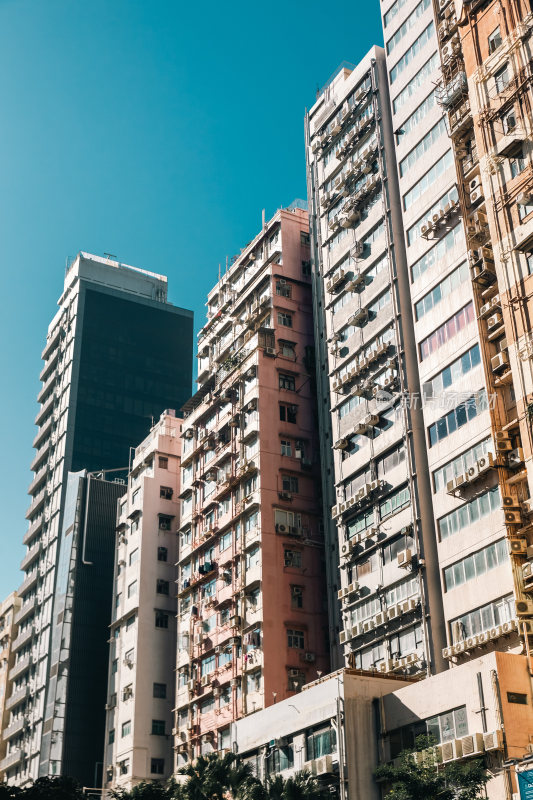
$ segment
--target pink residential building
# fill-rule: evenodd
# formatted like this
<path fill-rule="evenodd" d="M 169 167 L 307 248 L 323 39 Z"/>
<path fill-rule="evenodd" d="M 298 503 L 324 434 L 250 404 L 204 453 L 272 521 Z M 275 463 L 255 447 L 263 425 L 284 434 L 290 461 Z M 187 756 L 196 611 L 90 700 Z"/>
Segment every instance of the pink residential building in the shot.
<path fill-rule="evenodd" d="M 329 653 L 318 436 L 315 403 L 315 373 L 307 212 L 295 205 L 277 212 L 232 264 L 207 297 L 207 321 L 198 338 L 199 389 L 184 408 L 178 586 L 178 635 L 175 745 L 177 767 L 198 755 L 231 747 L 230 723 L 288 697 L 329 669 Z"/>

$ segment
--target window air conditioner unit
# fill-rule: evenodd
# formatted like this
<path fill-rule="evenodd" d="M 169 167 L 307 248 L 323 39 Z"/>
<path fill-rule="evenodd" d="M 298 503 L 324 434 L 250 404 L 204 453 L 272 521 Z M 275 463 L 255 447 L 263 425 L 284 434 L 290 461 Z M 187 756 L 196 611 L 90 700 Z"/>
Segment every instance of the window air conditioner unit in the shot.
<path fill-rule="evenodd" d="M 495 448 L 497 452 L 512 451 L 513 447 L 510 440 L 510 434 L 506 431 L 496 431 L 494 435 L 495 443 Z"/>
<path fill-rule="evenodd" d="M 516 612 L 518 616 L 533 616 L 533 600 L 528 599 L 524 600 L 516 600 Z"/>
<path fill-rule="evenodd" d="M 474 733 L 461 739 L 463 757 L 474 755 L 484 752 L 484 745 L 483 734 L 479 733 Z"/>
<path fill-rule="evenodd" d="M 509 538 L 508 543 L 509 553 L 513 555 L 527 555 L 527 540 L 519 538 Z"/>
<path fill-rule="evenodd" d="M 407 549 L 400 551 L 397 555 L 397 565 L 403 568 L 408 567 L 412 563 L 413 559 L 413 555 L 411 549 Z"/>
<path fill-rule="evenodd" d="M 445 763 L 462 757 L 462 747 L 461 740 L 451 740 L 453 741 L 446 742 L 442 744 L 442 761 Z"/>
<path fill-rule="evenodd" d="M 491 358 L 491 368 L 494 373 L 500 371 L 509 365 L 509 356 L 507 350 L 503 350 Z"/>
<path fill-rule="evenodd" d="M 503 735 L 501 730 L 497 730 L 483 734 L 484 746 L 485 751 L 499 750 L 503 749 Z"/>
<path fill-rule="evenodd" d="M 491 316 L 487 320 L 487 326 L 489 331 L 499 326 L 503 323 L 503 319 L 501 314 L 497 312 Z"/>
<path fill-rule="evenodd" d="M 504 517 L 506 524 L 513 525 L 520 525 L 522 521 L 519 510 L 505 509 L 504 513 Z"/>

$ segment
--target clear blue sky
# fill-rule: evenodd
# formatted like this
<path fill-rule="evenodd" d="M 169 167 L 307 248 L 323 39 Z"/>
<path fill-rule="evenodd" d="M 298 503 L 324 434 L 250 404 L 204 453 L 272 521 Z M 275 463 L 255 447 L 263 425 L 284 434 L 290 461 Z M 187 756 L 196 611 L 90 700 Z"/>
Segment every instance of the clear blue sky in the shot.
<path fill-rule="evenodd" d="M 218 266 L 259 232 L 262 207 L 268 215 L 306 193 L 303 122 L 305 107 L 313 104 L 316 87 L 323 84 L 343 59 L 356 63 L 374 43 L 382 44 L 378 1 L 323 3 L 316 0 L 224 3 L 169 0 L 0 0 L 0 259 L 2 286 L 1 333 L 1 374 L 3 378 L 1 429 L 0 599 L 19 585 L 28 485 L 41 348 L 62 287 L 65 259 L 82 249 L 98 254 L 111 251 L 122 261 L 169 275 L 170 301 L 194 310 L 196 330 L 203 324 L 205 295 L 217 279 Z"/>

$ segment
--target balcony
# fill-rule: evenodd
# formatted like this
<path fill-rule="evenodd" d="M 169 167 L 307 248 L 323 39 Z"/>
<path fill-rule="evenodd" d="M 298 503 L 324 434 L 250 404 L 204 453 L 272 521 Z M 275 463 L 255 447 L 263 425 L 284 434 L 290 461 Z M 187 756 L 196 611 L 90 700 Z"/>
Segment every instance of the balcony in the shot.
<path fill-rule="evenodd" d="M 25 602 L 16 614 L 14 618 L 14 623 L 18 624 L 28 617 L 32 613 L 34 612 L 38 604 L 37 597 L 32 597 L 27 601 Z"/>
<path fill-rule="evenodd" d="M 24 595 L 37 581 L 39 576 L 39 572 L 37 568 L 32 571 L 34 572 L 29 574 L 17 590 L 19 595 Z"/>
<path fill-rule="evenodd" d="M 6 699 L 5 706 L 6 710 L 10 709 L 27 699 L 30 693 L 29 685 L 25 685 L 25 686 L 13 693 L 10 697 Z"/>
<path fill-rule="evenodd" d="M 4 771 L 16 765 L 25 757 L 25 753 L 21 749 L 16 749 L 10 753 L 7 757 L 0 761 L 0 770 Z"/>
<path fill-rule="evenodd" d="M 42 549 L 42 545 L 41 541 L 38 541 L 30 548 L 24 557 L 21 562 L 20 567 L 22 571 L 27 571 L 27 568 L 38 558 L 40 554 Z"/>
<path fill-rule="evenodd" d="M 14 640 L 12 644 L 12 648 L 14 651 L 18 650 L 31 640 L 34 634 L 34 625 L 30 625 L 22 631 Z"/>
<path fill-rule="evenodd" d="M 39 380 L 44 381 L 49 377 L 52 371 L 56 365 L 59 357 L 59 350 L 56 350 L 48 360 L 43 367 L 39 376 Z"/>
<path fill-rule="evenodd" d="M 50 355 L 54 349 L 59 343 L 61 338 L 61 334 L 65 331 L 58 325 L 48 339 L 46 344 L 41 354 L 41 359 L 46 360 Z"/>
<path fill-rule="evenodd" d="M 31 662 L 31 654 L 27 653 L 23 658 L 19 659 L 9 672 L 9 680 L 12 681 L 16 679 L 20 675 L 30 666 Z"/>
<path fill-rule="evenodd" d="M 2 734 L 2 738 L 6 741 L 20 733 L 24 729 L 25 723 L 25 718 L 22 716 L 19 718 L 6 728 L 3 729 Z"/>
<path fill-rule="evenodd" d="M 52 414 L 40 428 L 35 437 L 32 443 L 33 448 L 38 448 L 44 441 L 48 437 L 52 430 L 53 421 L 54 421 Z"/>
<path fill-rule="evenodd" d="M 33 422 L 37 425 L 41 425 L 42 422 L 53 409 L 54 403 L 56 398 L 54 393 L 52 393 L 41 407 L 36 416 Z"/>
<path fill-rule="evenodd" d="M 32 517 L 43 507 L 46 497 L 46 490 L 42 489 L 33 499 L 31 504 L 28 509 L 26 513 L 26 519 L 30 519 Z"/>
<path fill-rule="evenodd" d="M 42 484 L 46 481 L 48 470 L 48 466 L 46 463 L 35 475 L 33 479 L 28 488 L 28 494 L 33 495 L 35 494 L 36 490 L 40 488 Z"/>
<path fill-rule="evenodd" d="M 37 398 L 37 402 L 41 403 L 43 398 L 47 395 L 50 390 L 54 385 L 58 376 L 54 373 L 52 373 L 42 386 L 38 394 Z"/>
<path fill-rule="evenodd" d="M 24 535 L 23 540 L 22 539 L 24 545 L 28 544 L 39 532 L 41 530 L 44 520 L 42 513 L 33 521 Z"/>
<path fill-rule="evenodd" d="M 30 466 L 30 470 L 35 470 L 40 465 L 44 458 L 46 458 L 50 447 L 50 442 L 46 441 L 44 445 L 38 450 L 33 459 Z"/>

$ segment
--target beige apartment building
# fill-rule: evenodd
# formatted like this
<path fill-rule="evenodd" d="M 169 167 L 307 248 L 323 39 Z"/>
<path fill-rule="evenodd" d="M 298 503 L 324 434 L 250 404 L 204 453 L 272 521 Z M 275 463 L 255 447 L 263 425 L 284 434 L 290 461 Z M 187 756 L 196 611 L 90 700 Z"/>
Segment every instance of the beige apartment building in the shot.
<path fill-rule="evenodd" d="M 180 493 L 181 421 L 168 409 L 153 426 L 148 436 L 135 449 L 128 478 L 127 492 L 119 505 L 117 524 L 113 599 L 111 615 L 108 691 L 104 753 L 104 788 L 130 788 L 142 780 L 167 780 L 173 772 L 173 742 L 172 737 L 176 650 L 176 602 L 175 567 L 178 557 L 177 540 L 180 512 Z"/>
<path fill-rule="evenodd" d="M 12 592 L 0 605 L 0 731 L 0 783 L 4 778 L 5 770 L 10 760 L 6 757 L 7 743 L 2 734 L 2 730 L 10 726 L 10 705 L 8 701 L 12 689 L 14 658 L 12 651 L 12 643 L 16 639 L 18 630 L 18 620 L 21 603 L 16 592 Z M 17 725 L 23 726 L 25 719 L 21 718 L 20 722 L 13 722 L 13 728 Z"/>

